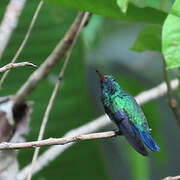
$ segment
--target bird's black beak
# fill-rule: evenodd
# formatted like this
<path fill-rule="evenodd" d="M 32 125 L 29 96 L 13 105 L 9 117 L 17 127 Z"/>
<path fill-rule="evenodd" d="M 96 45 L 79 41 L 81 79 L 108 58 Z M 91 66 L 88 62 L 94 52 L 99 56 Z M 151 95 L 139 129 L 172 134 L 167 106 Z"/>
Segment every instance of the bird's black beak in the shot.
<path fill-rule="evenodd" d="M 107 78 L 105 78 L 97 69 L 96 72 L 100 78 L 103 82 L 107 80 Z"/>

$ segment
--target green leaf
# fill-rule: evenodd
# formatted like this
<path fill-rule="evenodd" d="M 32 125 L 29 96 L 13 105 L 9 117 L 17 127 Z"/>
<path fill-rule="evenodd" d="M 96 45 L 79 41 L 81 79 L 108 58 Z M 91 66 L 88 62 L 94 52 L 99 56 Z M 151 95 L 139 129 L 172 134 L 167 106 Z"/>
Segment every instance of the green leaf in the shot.
<path fill-rule="evenodd" d="M 162 37 L 162 51 L 165 59 L 167 63 L 168 68 L 175 68 L 180 67 L 180 1 L 178 0 L 176 0 L 174 4 L 170 13 L 166 19 L 163 26 Z"/>
<path fill-rule="evenodd" d="M 116 2 L 118 0 L 96 0 L 95 3 L 92 3 L 92 0 L 45 0 L 49 2 L 49 3 L 53 3 L 55 4 L 63 7 L 70 8 L 82 11 L 87 11 L 96 14 L 102 15 L 107 17 L 116 18 L 123 20 L 139 22 L 145 22 L 157 24 L 161 24 L 163 23 L 165 18 L 166 18 L 166 14 L 161 11 L 155 9 L 149 8 L 139 8 L 134 5 L 130 3 L 129 2 L 127 14 L 125 14 L 120 11 L 118 6 Z"/>
<path fill-rule="evenodd" d="M 165 12 L 169 12 L 172 6 L 173 2 L 173 0 L 131 0 L 132 3 L 139 7 L 150 7 L 161 10 Z"/>
<path fill-rule="evenodd" d="M 131 50 L 139 52 L 142 52 L 148 50 L 161 52 L 161 33 L 162 29 L 160 25 L 146 25 L 139 34 L 136 40 L 132 46 L 131 45 Z"/>
<path fill-rule="evenodd" d="M 128 5 L 129 0 L 117 0 L 117 4 L 121 9 L 123 13 L 126 13 Z"/>

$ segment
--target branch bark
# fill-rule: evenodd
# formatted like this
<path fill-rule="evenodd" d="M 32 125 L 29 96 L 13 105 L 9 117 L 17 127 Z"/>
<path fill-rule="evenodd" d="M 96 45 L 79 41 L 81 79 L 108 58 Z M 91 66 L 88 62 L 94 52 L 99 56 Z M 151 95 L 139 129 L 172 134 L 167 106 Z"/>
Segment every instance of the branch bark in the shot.
<path fill-rule="evenodd" d="M 71 137 L 57 138 L 51 138 L 44 140 L 36 141 L 21 143 L 14 143 L 4 142 L 0 144 L 0 150 L 20 149 L 31 148 L 39 147 L 44 146 L 57 145 L 61 145 L 68 144 L 68 143 L 80 141 L 85 140 L 96 139 L 100 139 L 105 138 L 112 137 L 116 136 L 116 132 L 112 131 L 110 131 L 108 132 L 94 133 L 90 134 L 80 135 Z"/>
<path fill-rule="evenodd" d="M 13 31 L 16 27 L 18 23 L 19 17 L 20 16 L 26 2 L 26 0 L 11 0 L 8 5 L 4 16 L 2 22 L 0 26 L 0 60 L 1 58 L 9 40 Z"/>
<path fill-rule="evenodd" d="M 180 180 L 180 175 L 176 176 L 172 177 L 172 176 L 161 179 L 164 180 Z"/>
<path fill-rule="evenodd" d="M 141 103 L 141 105 L 146 103 L 150 101 L 158 98 L 159 97 L 164 96 L 167 92 L 167 86 L 166 82 L 164 82 L 155 87 L 149 90 L 147 90 L 143 92 L 136 96 L 136 100 L 140 105 Z M 174 90 L 178 88 L 179 84 L 179 80 L 176 78 L 170 81 L 170 82 L 172 90 Z"/>
<path fill-rule="evenodd" d="M 10 63 L 0 68 L 0 73 L 2 73 L 8 71 L 13 68 L 25 66 L 30 66 L 35 67 L 37 66 L 33 64 L 28 62 L 22 62 L 20 63 Z"/>
<path fill-rule="evenodd" d="M 25 100 L 25 99 L 33 90 L 40 82 L 42 79 L 46 77 L 46 76 L 55 65 L 59 62 L 70 47 L 73 41 L 73 39 L 78 30 L 80 24 L 84 15 L 84 13 L 79 13 L 73 24 L 71 26 L 67 33 L 66 33 L 64 37 L 58 44 L 53 51 L 41 66 L 35 71 L 34 72 L 25 83 L 18 91 L 14 97 L 15 106 L 19 104 Z"/>

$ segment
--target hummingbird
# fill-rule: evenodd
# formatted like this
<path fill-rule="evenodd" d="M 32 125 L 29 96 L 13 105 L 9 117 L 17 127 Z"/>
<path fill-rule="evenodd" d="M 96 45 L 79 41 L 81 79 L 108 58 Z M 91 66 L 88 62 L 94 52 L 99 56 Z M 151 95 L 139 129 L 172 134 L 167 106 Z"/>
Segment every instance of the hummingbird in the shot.
<path fill-rule="evenodd" d="M 158 151 L 160 151 L 160 147 L 158 145 L 152 137 L 150 133 L 151 129 L 149 128 L 148 123 L 142 109 L 141 108 L 137 103 L 133 96 L 132 96 L 123 90 L 120 86 L 114 79 L 112 76 L 107 75 L 103 76 L 100 72 L 96 70 L 97 73 L 100 79 L 101 95 L 101 100 L 104 107 L 105 112 L 109 117 L 116 125 L 118 128 L 119 132 L 123 135 L 124 135 L 127 140 L 135 150 L 144 156 L 148 156 L 148 152 L 147 149 L 153 152 Z"/>

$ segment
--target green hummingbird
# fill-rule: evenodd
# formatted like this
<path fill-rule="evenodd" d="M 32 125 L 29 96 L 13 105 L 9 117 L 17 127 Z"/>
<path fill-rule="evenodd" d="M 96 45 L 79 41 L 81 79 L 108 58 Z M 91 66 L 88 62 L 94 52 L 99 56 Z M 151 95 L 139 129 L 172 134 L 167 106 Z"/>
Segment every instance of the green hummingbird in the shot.
<path fill-rule="evenodd" d="M 144 114 L 141 108 L 133 97 L 122 89 L 119 85 L 113 78 L 112 76 L 107 75 L 103 76 L 99 71 L 96 71 L 100 78 L 101 94 L 101 100 L 105 111 L 113 122 L 116 124 L 119 130 L 125 137 L 135 150 L 141 154 L 147 157 L 148 153 L 145 147 L 146 147 L 151 151 L 160 151 L 160 148 L 150 134 L 150 129 L 148 125 L 148 123 Z"/>

